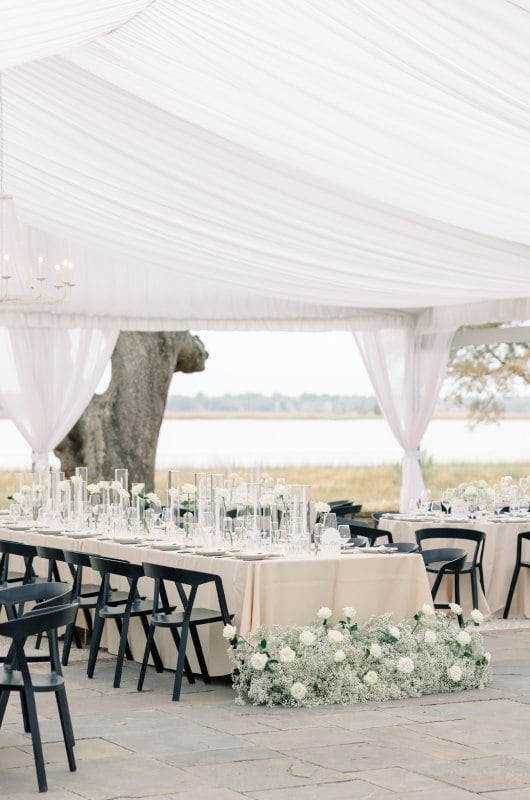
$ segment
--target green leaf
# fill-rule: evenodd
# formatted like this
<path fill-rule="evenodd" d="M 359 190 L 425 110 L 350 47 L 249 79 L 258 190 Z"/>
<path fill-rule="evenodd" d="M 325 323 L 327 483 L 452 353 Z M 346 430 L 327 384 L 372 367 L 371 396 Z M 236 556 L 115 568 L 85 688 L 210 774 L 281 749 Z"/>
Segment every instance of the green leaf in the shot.
<path fill-rule="evenodd" d="M 262 639 L 259 646 L 263 651 L 266 648 L 267 644 L 266 639 Z"/>

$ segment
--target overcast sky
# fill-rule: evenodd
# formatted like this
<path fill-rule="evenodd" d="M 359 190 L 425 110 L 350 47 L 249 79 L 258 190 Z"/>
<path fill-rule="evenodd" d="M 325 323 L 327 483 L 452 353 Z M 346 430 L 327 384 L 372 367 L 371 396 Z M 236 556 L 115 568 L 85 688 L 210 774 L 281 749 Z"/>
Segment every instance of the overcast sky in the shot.
<path fill-rule="evenodd" d="M 209 353 L 205 371 L 188 375 L 176 372 L 171 387 L 171 393 L 192 396 L 200 392 L 212 396 L 253 392 L 270 395 L 275 392 L 291 395 L 298 395 L 307 392 L 315 393 L 373 395 L 373 390 L 357 349 L 353 335 L 347 332 L 296 333 L 274 332 L 224 332 L 202 331 L 197 332 Z"/>

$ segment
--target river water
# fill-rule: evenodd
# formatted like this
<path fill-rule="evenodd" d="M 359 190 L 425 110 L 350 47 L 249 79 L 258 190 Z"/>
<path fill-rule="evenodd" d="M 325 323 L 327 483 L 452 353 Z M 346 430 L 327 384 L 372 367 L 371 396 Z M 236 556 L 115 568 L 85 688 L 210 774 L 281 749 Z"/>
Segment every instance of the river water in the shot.
<path fill-rule="evenodd" d="M 383 419 L 165 419 L 162 426 L 157 453 L 157 468 L 192 466 L 198 468 L 244 466 L 295 466 L 304 464 L 342 466 L 376 465 L 399 462 L 402 456 L 401 450 Z M 530 419 L 507 419 L 496 425 L 480 426 L 471 432 L 465 420 L 444 419 L 431 421 L 422 444 L 422 449 L 438 463 L 475 462 L 509 463 L 530 462 Z M 0 470 L 31 469 L 31 451 L 10 420 L 0 419 Z"/>

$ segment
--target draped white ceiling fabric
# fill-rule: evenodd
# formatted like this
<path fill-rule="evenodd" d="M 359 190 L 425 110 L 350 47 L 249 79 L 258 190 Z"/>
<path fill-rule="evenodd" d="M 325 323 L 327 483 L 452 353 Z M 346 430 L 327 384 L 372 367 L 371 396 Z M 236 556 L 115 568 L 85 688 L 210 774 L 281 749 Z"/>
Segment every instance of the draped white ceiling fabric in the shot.
<path fill-rule="evenodd" d="M 54 0 L 8 0 L 0 5 L 0 69 L 4 70 L 5 186 L 13 195 L 34 256 L 42 252 L 51 264 L 66 249 L 76 265 L 77 288 L 69 305 L 37 309 L 17 309 L 0 304 L 0 324 L 118 329 L 251 328 L 378 330 L 415 324 L 416 329 L 454 329 L 467 322 L 509 321 L 530 318 L 530 10 L 525 0 L 276 0 L 258 4 L 240 0 Z"/>

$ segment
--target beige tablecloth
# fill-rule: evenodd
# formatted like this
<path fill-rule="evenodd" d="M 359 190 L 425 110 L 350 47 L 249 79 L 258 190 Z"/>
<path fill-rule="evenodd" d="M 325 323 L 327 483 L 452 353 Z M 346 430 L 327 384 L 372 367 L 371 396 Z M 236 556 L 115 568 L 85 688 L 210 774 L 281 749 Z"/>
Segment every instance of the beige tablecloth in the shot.
<path fill-rule="evenodd" d="M 282 558 L 263 561 L 244 561 L 234 558 L 217 558 L 172 551 L 163 551 L 144 546 L 125 545 L 94 538 L 79 539 L 36 532 L 17 532 L 1 529 L 0 538 L 67 549 L 80 550 L 109 557 L 124 558 L 134 563 L 150 562 L 219 574 L 222 578 L 229 610 L 235 614 L 234 623 L 243 635 L 261 625 L 309 624 L 315 620 L 317 609 L 327 605 L 335 611 L 335 619 L 339 619 L 341 608 L 347 605 L 357 609 L 357 621 L 364 622 L 373 615 L 389 612 L 396 621 L 411 616 L 425 603 L 431 600 L 429 585 L 422 558 L 417 555 L 389 554 L 353 554 L 331 559 L 317 558 Z M 211 675 L 221 675 L 230 672 L 226 643 L 221 634 L 222 625 L 203 626 L 201 637 Z M 174 669 L 176 654 L 172 639 L 163 631 L 157 631 L 157 641 L 165 665 Z M 146 640 L 138 620 L 132 620 L 130 642 L 135 659 L 141 660 Z M 197 600 L 198 605 L 216 608 L 215 590 L 202 587 Z M 112 627 L 108 626 L 107 645 L 112 652 L 117 651 L 117 635 Z M 143 593 L 150 595 L 151 583 L 147 578 L 139 585 Z M 44 566 L 37 563 L 37 571 L 44 575 Z"/>
<path fill-rule="evenodd" d="M 480 609 L 486 614 L 490 614 L 494 617 L 502 617 L 516 560 L 517 534 L 530 529 L 530 521 L 498 522 L 475 520 L 465 523 L 448 522 L 412 521 L 382 518 L 380 522 L 380 528 L 391 531 L 396 541 L 406 541 L 415 542 L 415 531 L 421 528 L 438 527 L 456 527 L 486 532 L 486 538 L 483 563 L 486 593 L 486 597 L 480 592 Z M 510 618 L 530 618 L 530 570 L 523 569 L 520 574 L 510 613 Z M 468 577 L 464 575 L 461 580 L 463 608 L 467 611 L 471 610 L 471 596 Z M 437 539 L 427 542 L 426 547 L 440 546 Z M 465 546 L 460 541 L 445 546 Z M 530 547 L 526 558 L 530 560 Z"/>

